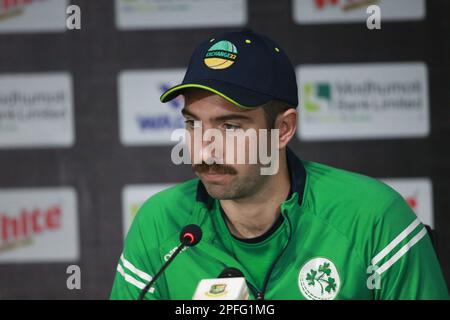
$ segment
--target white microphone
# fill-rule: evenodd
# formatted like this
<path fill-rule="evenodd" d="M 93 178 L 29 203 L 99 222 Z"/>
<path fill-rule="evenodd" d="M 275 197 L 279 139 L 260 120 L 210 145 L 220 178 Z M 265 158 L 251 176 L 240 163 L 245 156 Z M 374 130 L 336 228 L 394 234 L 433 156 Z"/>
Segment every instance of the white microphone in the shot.
<path fill-rule="evenodd" d="M 240 270 L 233 268 L 226 268 L 219 276 L 218 278 L 212 279 L 204 279 L 200 281 L 193 296 L 193 300 L 248 300 L 249 298 L 248 287 L 245 278 Z"/>

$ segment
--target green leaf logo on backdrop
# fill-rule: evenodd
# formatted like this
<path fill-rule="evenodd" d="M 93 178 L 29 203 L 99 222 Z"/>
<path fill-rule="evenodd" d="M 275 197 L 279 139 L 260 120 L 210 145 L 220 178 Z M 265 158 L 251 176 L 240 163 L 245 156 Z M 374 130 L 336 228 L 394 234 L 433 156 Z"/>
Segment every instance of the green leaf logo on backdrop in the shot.
<path fill-rule="evenodd" d="M 305 264 L 304 264 L 299 273 L 298 282 L 301 293 L 309 300 L 334 300 L 338 293 L 340 288 L 340 278 L 337 270 L 333 262 L 326 258 L 319 257 L 310 260 Z"/>
<path fill-rule="evenodd" d="M 301 93 L 303 101 L 303 105 L 305 109 L 309 112 L 315 112 L 323 110 L 327 108 L 331 104 L 332 100 L 331 85 L 328 83 L 313 83 L 309 82 L 304 84 L 302 88 L 302 93 Z"/>

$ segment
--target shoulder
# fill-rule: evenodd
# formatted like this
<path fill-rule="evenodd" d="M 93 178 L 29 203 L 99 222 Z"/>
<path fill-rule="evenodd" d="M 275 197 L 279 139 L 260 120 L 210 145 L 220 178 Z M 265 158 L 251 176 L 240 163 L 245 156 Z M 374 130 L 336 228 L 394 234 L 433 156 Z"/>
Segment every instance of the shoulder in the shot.
<path fill-rule="evenodd" d="M 303 161 L 307 174 L 307 179 L 305 192 L 307 200 L 317 215 L 346 232 L 347 227 L 355 226 L 355 222 L 360 221 L 362 225 L 370 228 L 381 220 L 391 215 L 393 206 L 406 206 L 404 211 L 408 211 L 406 214 L 402 213 L 397 213 L 397 217 L 403 217 L 408 220 L 412 218 L 410 210 L 400 194 L 383 182 L 377 179 L 371 177 L 322 164 L 308 161 Z"/>
<path fill-rule="evenodd" d="M 411 225 L 419 224 L 417 217 L 400 194 L 384 183 L 374 178 L 321 164 L 307 161 L 303 163 L 307 172 L 307 179 L 305 191 L 305 197 L 307 204 L 317 220 L 329 226 L 346 239 L 348 244 L 354 247 L 360 254 L 364 261 L 368 262 L 377 253 L 378 249 L 392 240 Z"/>
<path fill-rule="evenodd" d="M 314 191 L 320 192 L 320 196 L 333 199 L 337 201 L 344 201 L 352 200 L 352 202 L 361 204 L 369 201 L 372 206 L 374 201 L 378 203 L 391 202 L 400 195 L 397 192 L 381 181 L 377 179 L 361 174 L 333 167 L 315 162 L 307 161 L 303 161 L 306 170 L 309 187 Z"/>

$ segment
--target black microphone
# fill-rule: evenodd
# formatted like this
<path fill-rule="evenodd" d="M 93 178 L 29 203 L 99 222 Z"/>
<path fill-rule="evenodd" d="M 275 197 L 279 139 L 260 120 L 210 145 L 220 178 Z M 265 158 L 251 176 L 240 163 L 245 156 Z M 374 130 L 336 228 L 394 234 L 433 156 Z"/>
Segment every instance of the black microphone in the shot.
<path fill-rule="evenodd" d="M 244 277 L 244 275 L 239 269 L 232 267 L 227 267 L 219 274 L 218 278 L 233 278 Z"/>
<path fill-rule="evenodd" d="M 202 237 L 202 230 L 198 225 L 194 224 L 186 225 L 182 230 L 180 234 L 180 244 L 174 252 L 166 262 L 150 281 L 142 290 L 137 300 L 142 300 L 150 288 L 154 283 L 179 253 L 186 247 L 194 246 L 199 243 Z"/>

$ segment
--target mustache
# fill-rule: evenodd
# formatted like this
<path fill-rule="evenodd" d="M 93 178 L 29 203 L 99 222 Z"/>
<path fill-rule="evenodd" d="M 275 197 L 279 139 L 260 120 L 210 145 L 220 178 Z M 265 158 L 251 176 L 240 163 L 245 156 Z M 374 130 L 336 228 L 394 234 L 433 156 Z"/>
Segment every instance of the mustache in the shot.
<path fill-rule="evenodd" d="M 210 173 L 225 174 L 229 174 L 233 175 L 237 174 L 237 171 L 233 168 L 229 166 L 225 165 L 217 164 L 213 164 L 209 165 L 205 163 L 201 163 L 203 164 L 197 164 L 193 166 L 193 170 L 198 173 L 203 173 L 207 172 Z"/>

